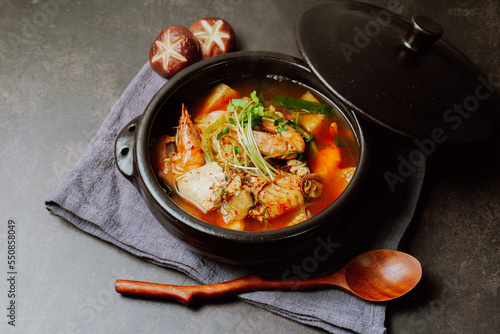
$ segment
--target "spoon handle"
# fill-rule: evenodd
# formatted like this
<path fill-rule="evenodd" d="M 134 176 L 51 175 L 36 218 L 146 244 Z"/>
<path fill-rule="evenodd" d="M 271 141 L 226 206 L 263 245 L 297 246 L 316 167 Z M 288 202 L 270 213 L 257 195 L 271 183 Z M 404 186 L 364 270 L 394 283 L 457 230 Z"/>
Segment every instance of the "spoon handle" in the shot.
<path fill-rule="evenodd" d="M 185 286 L 161 284 L 126 280 L 117 280 L 115 284 L 115 291 L 123 295 L 174 300 L 187 305 L 191 305 L 197 302 L 204 300 L 227 297 L 246 292 L 268 290 L 288 290 L 286 291 L 318 289 L 335 285 L 331 280 L 332 276 L 328 279 L 324 278 L 313 278 L 298 280 L 265 279 L 258 275 L 249 276 L 225 282 L 207 285 L 191 286 Z"/>

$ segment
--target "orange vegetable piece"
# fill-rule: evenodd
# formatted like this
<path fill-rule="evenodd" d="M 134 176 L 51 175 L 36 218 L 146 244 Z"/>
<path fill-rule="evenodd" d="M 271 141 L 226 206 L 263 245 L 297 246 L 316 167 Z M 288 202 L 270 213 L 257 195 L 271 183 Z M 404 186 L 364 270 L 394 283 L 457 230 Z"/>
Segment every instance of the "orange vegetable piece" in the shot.
<path fill-rule="evenodd" d="M 332 144 L 324 147 L 320 147 L 315 150 L 311 150 L 310 154 L 316 155 L 313 157 L 311 156 L 308 160 L 311 168 L 313 172 L 321 174 L 328 177 L 334 177 L 338 172 L 339 167 L 341 160 L 341 154 L 340 149 L 336 146 Z"/>
<path fill-rule="evenodd" d="M 226 110 L 230 100 L 240 97 L 239 96 L 238 92 L 234 90 L 230 87 L 222 83 L 213 88 L 213 89 L 203 104 L 200 110 L 200 114 L 197 116 L 205 115 L 213 111 L 220 110 Z"/>

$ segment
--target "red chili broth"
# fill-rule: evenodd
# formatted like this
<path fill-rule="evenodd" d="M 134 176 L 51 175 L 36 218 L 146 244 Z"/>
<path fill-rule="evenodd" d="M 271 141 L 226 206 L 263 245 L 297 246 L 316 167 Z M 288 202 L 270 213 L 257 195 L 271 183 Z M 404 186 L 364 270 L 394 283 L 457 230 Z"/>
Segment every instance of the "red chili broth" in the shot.
<path fill-rule="evenodd" d="M 357 165 L 359 153 L 352 130 L 341 114 L 336 121 L 338 125 L 337 135 L 342 136 L 349 145 L 343 146 L 336 146 L 330 132 L 330 122 L 320 127 L 319 133 L 315 133 L 314 137 L 319 150 L 330 150 L 332 154 L 337 155 L 340 159 L 333 164 L 331 160 L 327 163 L 333 165 L 328 168 L 328 177 L 321 196 L 317 199 L 311 200 L 306 199 L 304 205 L 308 205 L 308 211 L 314 216 L 326 208 L 337 199 L 349 183 L 339 175 L 341 168 L 353 167 Z M 223 227 L 227 226 L 219 210 L 204 213 L 195 206 L 179 196 L 174 192 L 171 196 L 173 201 L 190 214 L 208 223 Z M 286 227 L 301 209 L 301 208 L 266 223 L 248 217 L 244 219 L 245 231 L 254 231 L 271 230 Z M 306 87 L 299 85 L 288 80 L 282 80 L 270 91 L 263 95 L 266 108 L 275 95 L 279 95 L 299 98 L 308 91 Z M 211 87 L 201 94 L 194 95 L 204 97 L 196 101 L 185 101 L 193 120 L 201 113 L 206 113 L 216 110 L 226 109 L 230 99 L 228 99 L 211 110 L 203 110 L 203 104 L 211 91 Z M 263 80 L 249 79 L 224 83 L 240 93 L 239 98 L 250 95 L 254 90 L 258 90 Z M 309 164 L 313 172 L 317 172 L 313 161 L 309 161 L 312 157 L 311 150 L 307 148 L 306 153 Z M 277 110 L 285 114 L 287 118 L 294 117 L 284 108 L 275 106 Z M 309 90 L 311 92 L 318 98 L 314 91 Z"/>

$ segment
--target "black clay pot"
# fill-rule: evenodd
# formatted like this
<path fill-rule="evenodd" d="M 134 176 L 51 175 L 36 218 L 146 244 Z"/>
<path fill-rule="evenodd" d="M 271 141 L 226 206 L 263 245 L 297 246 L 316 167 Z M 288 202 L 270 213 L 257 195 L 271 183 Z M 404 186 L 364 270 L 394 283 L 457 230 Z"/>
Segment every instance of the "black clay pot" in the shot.
<path fill-rule="evenodd" d="M 310 7 L 300 16 L 296 26 L 296 36 L 299 50 L 305 61 L 281 54 L 261 52 L 246 52 L 232 53 L 204 60 L 189 67 L 167 82 L 154 97 L 142 116 L 132 121 L 120 134 L 116 142 L 116 158 L 119 169 L 137 188 L 154 214 L 169 232 L 196 249 L 219 258 L 239 263 L 259 263 L 291 258 L 314 247 L 317 237 L 333 231 L 357 202 L 356 196 L 368 171 L 368 149 L 365 139 L 367 130 L 362 130 L 358 116 L 369 122 L 369 131 L 373 128 L 387 129 L 401 137 L 440 144 L 459 145 L 482 142 L 496 132 L 500 123 L 500 98 L 486 78 L 471 61 L 441 38 L 443 31 L 438 23 L 427 17 L 417 15 L 410 20 L 380 7 L 354 1 L 340 0 L 318 4 Z M 183 102 L 190 100 L 199 87 L 244 77 L 267 75 L 283 76 L 308 86 L 341 109 L 347 121 L 353 129 L 360 151 L 357 170 L 350 184 L 336 201 L 321 213 L 302 223 L 282 229 L 262 232 L 238 232 L 211 225 L 192 217 L 176 205 L 164 192 L 152 171 L 149 154 L 151 140 L 167 128 L 177 124 Z"/>
<path fill-rule="evenodd" d="M 343 107 L 300 59 L 281 54 L 265 52 L 235 52 L 204 60 L 189 67 L 167 82 L 157 93 L 151 101 L 142 115 L 130 122 L 117 137 L 115 150 L 117 165 L 122 174 L 134 184 L 157 219 L 172 235 L 199 251 L 222 260 L 242 264 L 257 264 L 281 260 L 293 257 L 310 250 L 317 245 L 317 238 L 335 230 L 349 211 L 358 190 L 362 185 L 362 178 L 368 167 L 368 151 L 363 132 L 356 116 L 349 110 Z M 152 139 L 163 131 L 177 124 L 181 109 L 181 103 L 193 98 L 193 93 L 199 87 L 244 77 L 263 77 L 267 75 L 278 75 L 294 80 L 308 87 L 327 100 L 339 107 L 353 130 L 360 149 L 359 161 L 355 175 L 341 196 L 322 212 L 306 221 L 293 226 L 275 230 L 258 232 L 236 231 L 212 225 L 195 218 L 176 205 L 161 187 L 152 169 L 150 159 L 150 146 Z"/>

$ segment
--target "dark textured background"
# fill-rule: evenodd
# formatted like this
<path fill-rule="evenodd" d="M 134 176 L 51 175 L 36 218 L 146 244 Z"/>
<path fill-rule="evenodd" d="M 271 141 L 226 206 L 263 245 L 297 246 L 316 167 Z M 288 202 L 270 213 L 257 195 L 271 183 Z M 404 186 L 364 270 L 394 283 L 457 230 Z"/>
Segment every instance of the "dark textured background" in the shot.
<path fill-rule="evenodd" d="M 198 333 L 314 333 L 320 331 L 296 323 L 238 301 L 229 301 L 194 309 L 175 304 L 125 299 L 114 293 L 113 284 L 116 277 L 183 284 L 194 283 L 181 274 L 149 264 L 80 231 L 64 221 L 48 214 L 43 204 L 48 194 L 55 189 L 75 163 L 124 89 L 146 61 L 149 45 L 163 27 L 174 24 L 187 26 L 203 16 L 218 16 L 230 21 L 236 32 L 239 49 L 278 51 L 298 56 L 293 31 L 296 19 L 302 10 L 315 1 L 258 1 L 229 0 L 222 1 L 148 0 L 138 1 L 0 0 L 0 180 L 0 238 L 5 245 L 8 218 L 16 221 L 18 228 L 18 308 L 16 329 L 8 325 L 3 311 L 0 323 L 1 332 L 16 333 Z M 425 272 L 421 284 L 410 294 L 389 304 L 387 325 L 391 333 L 499 333 L 499 232 L 500 214 L 499 141 L 495 139 L 489 143 L 474 147 L 440 151 L 432 156 L 418 212 L 403 249 L 417 257 L 422 263 Z M 390 8 L 405 16 L 421 13 L 440 21 L 445 31 L 444 37 L 474 61 L 486 75 L 490 74 L 500 82 L 500 4 L 498 0 L 473 1 L 469 0 L 378 0 L 366 2 Z M 4 309 L 7 287 L 5 280 L 0 275 L 0 306 Z M 2 247 L 0 257 L 6 259 L 6 248 Z M 0 268 L 6 268 L 5 260 L 1 260 Z"/>

